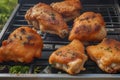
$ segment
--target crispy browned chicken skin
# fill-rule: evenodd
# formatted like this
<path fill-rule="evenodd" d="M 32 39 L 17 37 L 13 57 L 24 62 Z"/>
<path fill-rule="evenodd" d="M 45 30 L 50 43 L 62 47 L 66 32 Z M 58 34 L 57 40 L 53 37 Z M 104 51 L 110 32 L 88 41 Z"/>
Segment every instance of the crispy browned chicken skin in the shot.
<path fill-rule="evenodd" d="M 120 42 L 112 39 L 109 39 L 105 38 L 101 43 L 97 45 L 89 46 L 87 48 L 87 52 L 91 59 L 97 63 L 100 68 L 104 71 L 108 73 L 116 73 L 120 71 Z"/>
<path fill-rule="evenodd" d="M 51 4 L 52 8 L 61 14 L 62 14 L 62 15 L 65 20 L 65 21 L 69 21 L 79 16 L 80 14 L 80 9 L 82 9 L 82 8 L 80 0 L 64 0 L 66 1 L 56 2 Z"/>
<path fill-rule="evenodd" d="M 79 39 L 81 41 L 85 41 L 83 42 L 90 41 L 100 41 L 104 38 L 106 37 L 107 31 L 106 33 L 105 23 L 103 17 L 102 18 L 101 14 L 92 12 L 86 12 L 84 13 L 80 16 L 74 20 L 73 28 L 72 29 L 69 36 L 69 40 L 71 41 L 75 39 Z"/>
<path fill-rule="evenodd" d="M 7 40 L 5 40 L 2 42 L 2 46 L 0 48 L 0 62 L 6 61 L 10 61 L 21 62 L 29 63 L 35 58 L 40 58 L 41 56 L 41 51 L 43 47 L 43 43 L 41 38 L 39 34 L 37 34 L 37 32 L 28 27 L 21 27 L 17 29 L 11 33 Z"/>
<path fill-rule="evenodd" d="M 31 24 L 37 29 L 41 28 L 39 29 L 43 32 L 46 32 L 59 35 L 62 39 L 63 38 L 68 35 L 68 27 L 64 20 L 63 19 L 61 15 L 54 10 L 48 5 L 44 3 L 39 3 L 37 4 L 31 8 L 26 12 L 25 17 L 29 24 Z"/>
<path fill-rule="evenodd" d="M 84 47 L 82 43 L 78 40 L 74 40 L 69 44 L 60 48 L 52 53 L 49 59 L 49 63 L 53 65 L 54 67 L 65 71 L 70 74 L 76 74 L 80 72 L 81 70 L 85 70 L 84 66 L 83 68 L 85 61 L 86 63 L 87 57 L 84 53 L 86 53 L 84 51 Z"/>

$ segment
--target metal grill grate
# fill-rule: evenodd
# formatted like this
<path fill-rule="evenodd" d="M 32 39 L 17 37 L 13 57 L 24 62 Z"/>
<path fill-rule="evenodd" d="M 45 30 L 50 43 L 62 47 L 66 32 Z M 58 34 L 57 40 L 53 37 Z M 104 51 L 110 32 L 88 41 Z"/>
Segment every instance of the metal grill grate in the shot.
<path fill-rule="evenodd" d="M 44 70 L 49 70 L 48 72 L 52 74 L 55 74 L 61 72 L 66 74 L 66 73 L 60 70 L 55 69 L 50 67 L 48 61 L 48 59 L 51 53 L 55 50 L 61 46 L 68 44 L 70 42 L 66 39 L 68 38 L 62 39 L 55 35 L 46 33 L 41 33 L 44 43 L 44 48 L 42 54 L 42 58 L 40 59 L 35 59 L 33 63 L 28 64 L 29 67 L 30 65 L 30 73 L 31 73 L 35 72 L 33 71 L 35 67 L 40 66 L 41 66 L 41 70 L 40 73 L 48 73 Z M 106 26 L 108 33 L 107 37 L 110 38 L 112 38 L 120 41 L 120 14 L 118 10 L 118 7 L 115 5 L 96 5 L 88 4 L 84 4 L 83 6 L 83 10 L 81 10 L 81 13 L 88 11 L 92 11 L 101 13 L 104 18 L 105 22 L 106 22 Z M 8 36 L 12 31 L 21 26 L 30 26 L 30 27 L 33 25 L 28 25 L 26 19 L 25 21 L 24 16 L 27 10 L 35 4 L 22 4 L 18 10 L 12 22 L 6 30 L 6 31 L 3 36 L 2 35 L 1 41 L 7 39 Z M 101 71 L 93 61 L 89 60 L 88 60 L 85 65 L 86 68 L 87 69 L 79 74 L 99 74 L 104 73 L 105 75 L 105 73 Z M 1 65 L 24 65 L 20 63 L 9 62 L 7 63 L 1 63 Z M 69 22 L 68 23 L 70 29 L 71 29 L 73 22 L 73 21 Z"/>
<path fill-rule="evenodd" d="M 120 14 L 118 11 L 118 7 L 117 9 L 115 5 L 92 5 L 88 4 L 90 5 L 83 5 L 83 10 L 81 10 L 81 13 L 88 11 L 92 11 L 101 13 L 104 18 L 104 20 L 105 20 L 108 33 L 108 38 L 109 36 L 109 35 L 116 36 L 117 34 L 117 37 L 120 33 L 120 18 L 119 14 Z M 27 10 L 35 4 L 23 4 L 20 8 L 18 12 L 16 14 L 15 18 L 13 22 L 13 25 L 12 23 L 10 28 L 9 26 L 9 29 L 7 31 L 8 35 L 10 33 L 15 29 L 21 26 L 31 26 L 33 25 L 28 25 L 25 19 L 24 20 L 24 16 Z M 47 34 L 42 34 L 44 38 L 48 38 L 51 37 L 49 38 L 53 37 L 53 35 Z M 72 22 L 69 22 L 68 24 L 71 30 L 72 24 Z M 118 38 L 117 38 L 118 40 L 120 39 Z M 59 40 L 61 40 L 60 38 Z M 115 38 L 116 40 L 116 37 Z M 55 40 L 56 42 L 56 39 Z"/>

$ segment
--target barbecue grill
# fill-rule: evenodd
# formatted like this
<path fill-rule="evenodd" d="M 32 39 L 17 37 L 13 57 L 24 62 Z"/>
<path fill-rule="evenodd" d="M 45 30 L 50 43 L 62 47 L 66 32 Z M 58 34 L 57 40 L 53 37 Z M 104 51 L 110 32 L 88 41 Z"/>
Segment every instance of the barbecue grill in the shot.
<path fill-rule="evenodd" d="M 5 79 L 11 80 L 14 79 L 27 79 L 31 80 L 46 79 L 51 80 L 55 79 L 64 80 L 62 79 L 68 80 L 66 79 L 73 80 L 80 80 L 78 79 L 85 80 L 91 80 L 95 79 L 102 80 L 102 79 L 109 80 L 115 79 L 119 80 L 120 78 L 120 73 L 114 74 L 109 74 L 102 71 L 101 71 L 95 63 L 89 59 L 86 63 L 85 65 L 86 69 L 87 70 L 83 71 L 76 75 L 70 75 L 65 72 L 62 71 L 51 67 L 48 62 L 48 59 L 51 53 L 58 48 L 69 43 L 68 38 L 66 38 L 62 39 L 55 35 L 47 33 L 42 33 L 38 31 L 38 33 L 40 33 L 44 42 L 44 47 L 42 53 L 42 57 L 39 59 L 35 59 L 32 63 L 28 64 L 16 63 L 12 62 L 8 62 L 0 63 L 0 65 L 7 65 L 11 66 L 16 65 L 30 66 L 29 74 L 12 74 L 4 72 L 0 73 L 0 80 Z M 106 23 L 107 33 L 108 31 L 107 36 L 108 38 L 112 38 L 117 40 L 120 41 L 120 8 L 117 0 L 81 0 L 83 7 L 83 8 L 80 12 L 82 13 L 86 11 L 92 11 L 101 13 Z M 0 38 L 0 46 L 3 40 L 7 39 L 10 33 L 17 28 L 21 26 L 27 26 L 32 27 L 32 25 L 28 25 L 26 20 L 25 20 L 24 16 L 27 10 L 31 7 L 40 2 L 43 2 L 49 4 L 53 2 L 60 1 L 62 0 L 18 0 L 18 3 L 12 14 L 7 22 L 4 27 L 1 33 Z M 39 73 L 35 74 L 33 72 L 34 68 L 38 66 L 41 66 L 41 70 Z M 69 27 L 70 30 L 74 21 L 71 21 L 67 23 Z M 89 43 L 92 44 L 97 44 L 95 43 Z"/>

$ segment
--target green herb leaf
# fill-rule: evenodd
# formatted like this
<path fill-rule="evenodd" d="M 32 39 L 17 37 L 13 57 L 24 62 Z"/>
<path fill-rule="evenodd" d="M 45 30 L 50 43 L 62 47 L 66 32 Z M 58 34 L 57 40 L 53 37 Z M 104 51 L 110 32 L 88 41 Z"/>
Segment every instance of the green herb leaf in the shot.
<path fill-rule="evenodd" d="M 10 67 L 9 73 L 15 74 L 18 73 L 29 73 L 29 67 L 27 66 L 14 66 Z"/>
<path fill-rule="evenodd" d="M 41 69 L 41 66 L 37 66 L 37 68 L 36 66 L 33 73 L 40 73 Z"/>

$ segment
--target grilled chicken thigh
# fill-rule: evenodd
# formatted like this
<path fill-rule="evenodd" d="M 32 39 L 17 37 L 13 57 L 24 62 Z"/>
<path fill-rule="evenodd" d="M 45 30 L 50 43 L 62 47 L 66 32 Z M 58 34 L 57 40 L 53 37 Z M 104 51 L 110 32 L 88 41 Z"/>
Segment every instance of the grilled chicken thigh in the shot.
<path fill-rule="evenodd" d="M 87 52 L 91 59 L 97 63 L 100 68 L 104 71 L 108 73 L 115 73 L 120 71 L 120 42 L 112 39 L 109 39 L 105 38 L 101 43 L 97 45 L 89 46 L 87 48 Z"/>
<path fill-rule="evenodd" d="M 41 38 L 39 34 L 37 34 L 37 32 L 28 27 L 21 27 L 15 30 L 15 31 L 11 33 L 7 40 L 5 40 L 2 42 L 2 46 L 0 48 L 0 62 L 6 61 L 10 61 L 21 62 L 29 63 L 35 58 L 40 58 L 41 56 L 41 51 L 43 47 L 43 43 Z"/>
<path fill-rule="evenodd" d="M 70 74 L 74 74 L 78 73 L 82 70 L 85 70 L 84 66 L 83 68 L 85 61 L 86 63 L 87 57 L 84 53 L 86 53 L 84 51 L 84 47 L 82 43 L 78 40 L 73 40 L 71 43 L 65 46 L 64 46 L 53 52 L 49 58 L 49 63 L 53 65 L 54 67 L 65 71 Z"/>
<path fill-rule="evenodd" d="M 69 36 L 69 40 L 71 41 L 75 39 L 79 39 L 81 41 L 86 41 L 84 42 L 89 41 L 100 41 L 104 38 L 105 38 L 107 33 L 105 27 L 105 23 L 102 16 L 100 15 L 102 14 L 91 12 L 86 12 L 84 13 L 80 16 L 74 20 L 73 28 L 72 29 Z"/>
<path fill-rule="evenodd" d="M 48 5 L 44 3 L 39 3 L 37 4 L 33 7 L 28 10 L 25 15 L 25 17 L 29 24 L 31 24 L 37 29 L 39 29 L 43 32 L 47 32 L 52 34 L 56 34 L 60 36 L 61 38 L 65 38 L 63 37 L 67 36 L 68 32 L 68 27 L 64 20 L 63 19 L 61 15 L 54 10 Z"/>
<path fill-rule="evenodd" d="M 79 16 L 80 14 L 80 9 L 82 9 L 82 8 L 80 0 L 65 0 L 65 1 L 53 3 L 51 4 L 52 8 L 61 14 L 62 14 L 62 15 L 65 20 L 65 21 L 69 21 Z"/>

